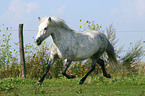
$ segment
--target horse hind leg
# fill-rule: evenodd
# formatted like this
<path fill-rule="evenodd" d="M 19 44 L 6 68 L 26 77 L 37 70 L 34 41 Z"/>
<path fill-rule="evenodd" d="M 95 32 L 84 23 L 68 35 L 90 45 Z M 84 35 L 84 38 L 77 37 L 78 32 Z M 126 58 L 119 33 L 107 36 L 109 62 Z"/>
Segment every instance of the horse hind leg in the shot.
<path fill-rule="evenodd" d="M 86 79 L 87 78 L 90 73 L 91 75 L 91 73 L 95 68 L 96 63 L 98 63 L 100 65 L 103 72 L 103 76 L 108 77 L 106 78 L 111 78 L 111 76 L 107 73 L 105 69 L 104 62 L 102 59 L 97 59 L 93 58 L 92 60 L 92 64 L 88 72 L 78 83 L 79 84 L 83 84 Z"/>
<path fill-rule="evenodd" d="M 106 72 L 104 62 L 103 60 L 99 58 L 97 61 L 98 64 L 100 65 L 103 72 L 103 76 L 107 78 L 111 78 L 111 75 Z"/>
<path fill-rule="evenodd" d="M 78 83 L 79 85 L 80 83 L 80 85 L 84 83 L 84 82 L 88 76 L 90 73 L 91 75 L 91 73 L 95 68 L 96 60 L 94 59 L 92 59 L 92 64 L 88 72 Z"/>
<path fill-rule="evenodd" d="M 76 76 L 71 74 L 71 75 L 66 74 L 67 69 L 68 69 L 71 64 L 72 60 L 68 59 L 66 59 L 65 62 L 64 67 L 62 71 L 62 74 L 69 79 L 75 78 Z"/>

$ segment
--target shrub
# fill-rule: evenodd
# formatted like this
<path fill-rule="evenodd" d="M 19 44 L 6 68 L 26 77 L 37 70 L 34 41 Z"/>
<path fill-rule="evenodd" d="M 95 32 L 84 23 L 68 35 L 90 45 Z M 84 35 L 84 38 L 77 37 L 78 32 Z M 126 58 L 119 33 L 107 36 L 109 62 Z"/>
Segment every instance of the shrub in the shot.
<path fill-rule="evenodd" d="M 141 40 L 139 41 L 137 41 L 134 45 L 134 47 L 132 43 L 131 46 L 132 44 L 131 49 L 131 50 L 128 51 L 125 56 L 121 59 L 123 63 L 123 64 L 128 70 L 132 72 L 135 72 L 139 69 L 136 69 L 138 65 L 137 63 L 140 62 L 141 58 L 144 54 L 143 45 Z"/>
<path fill-rule="evenodd" d="M 0 78 L 8 77 L 12 77 L 10 76 L 14 77 L 20 73 L 18 69 L 19 69 L 18 66 L 19 68 L 18 63 L 18 58 L 14 56 L 13 55 L 11 50 L 10 52 L 11 47 L 10 42 L 11 32 L 10 34 L 8 30 L 9 28 L 7 27 L 3 29 L 7 29 L 4 31 L 0 31 L 1 36 L 0 41 Z M 11 27 L 10 29 L 12 29 Z M 4 28 L 4 25 L 3 26 Z"/>

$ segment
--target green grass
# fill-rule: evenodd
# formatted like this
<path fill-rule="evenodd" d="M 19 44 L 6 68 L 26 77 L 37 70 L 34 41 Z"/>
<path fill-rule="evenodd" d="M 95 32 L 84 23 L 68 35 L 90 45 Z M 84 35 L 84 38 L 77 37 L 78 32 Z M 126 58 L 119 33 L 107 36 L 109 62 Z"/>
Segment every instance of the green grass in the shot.
<path fill-rule="evenodd" d="M 29 79 L 13 78 L 8 78 L 0 80 L 0 92 L 1 96 L 42 96 L 72 96 L 76 95 L 83 96 L 145 96 L 145 78 L 140 76 L 134 77 L 125 77 L 123 78 L 119 77 L 115 77 L 111 79 L 103 78 L 105 77 L 90 76 L 83 85 L 77 85 L 77 83 L 80 79 L 81 78 L 69 79 L 64 78 L 56 79 L 46 79 L 42 85 L 41 86 L 37 86 L 34 84 L 38 81 L 36 80 Z"/>

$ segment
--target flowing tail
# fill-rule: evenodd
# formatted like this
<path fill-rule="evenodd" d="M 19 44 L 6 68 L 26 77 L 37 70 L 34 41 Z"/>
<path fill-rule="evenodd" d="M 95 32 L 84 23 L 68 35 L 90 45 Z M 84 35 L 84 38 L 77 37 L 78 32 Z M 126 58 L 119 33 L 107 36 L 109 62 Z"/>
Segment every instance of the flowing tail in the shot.
<path fill-rule="evenodd" d="M 106 50 L 109 60 L 110 64 L 108 65 L 112 68 L 111 69 L 113 68 L 114 71 L 119 71 L 120 73 L 121 69 L 125 69 L 120 65 L 119 65 L 117 61 L 116 56 L 114 49 L 114 48 L 110 42 L 109 41 L 108 39 L 108 46 Z"/>

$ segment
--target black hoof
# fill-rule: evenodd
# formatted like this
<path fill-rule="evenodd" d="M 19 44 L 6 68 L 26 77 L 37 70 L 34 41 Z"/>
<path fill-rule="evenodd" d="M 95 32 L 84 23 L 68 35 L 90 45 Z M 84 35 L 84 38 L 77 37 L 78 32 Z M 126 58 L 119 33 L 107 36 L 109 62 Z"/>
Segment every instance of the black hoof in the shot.
<path fill-rule="evenodd" d="M 111 78 L 111 75 L 109 74 L 104 74 L 104 77 L 109 78 Z"/>
<path fill-rule="evenodd" d="M 40 82 L 38 82 L 34 85 L 42 85 L 42 83 Z"/>
<path fill-rule="evenodd" d="M 72 79 L 76 77 L 75 75 L 68 75 L 67 77 L 68 79 Z"/>
<path fill-rule="evenodd" d="M 79 81 L 77 84 L 81 85 L 85 82 L 82 81 Z"/>

